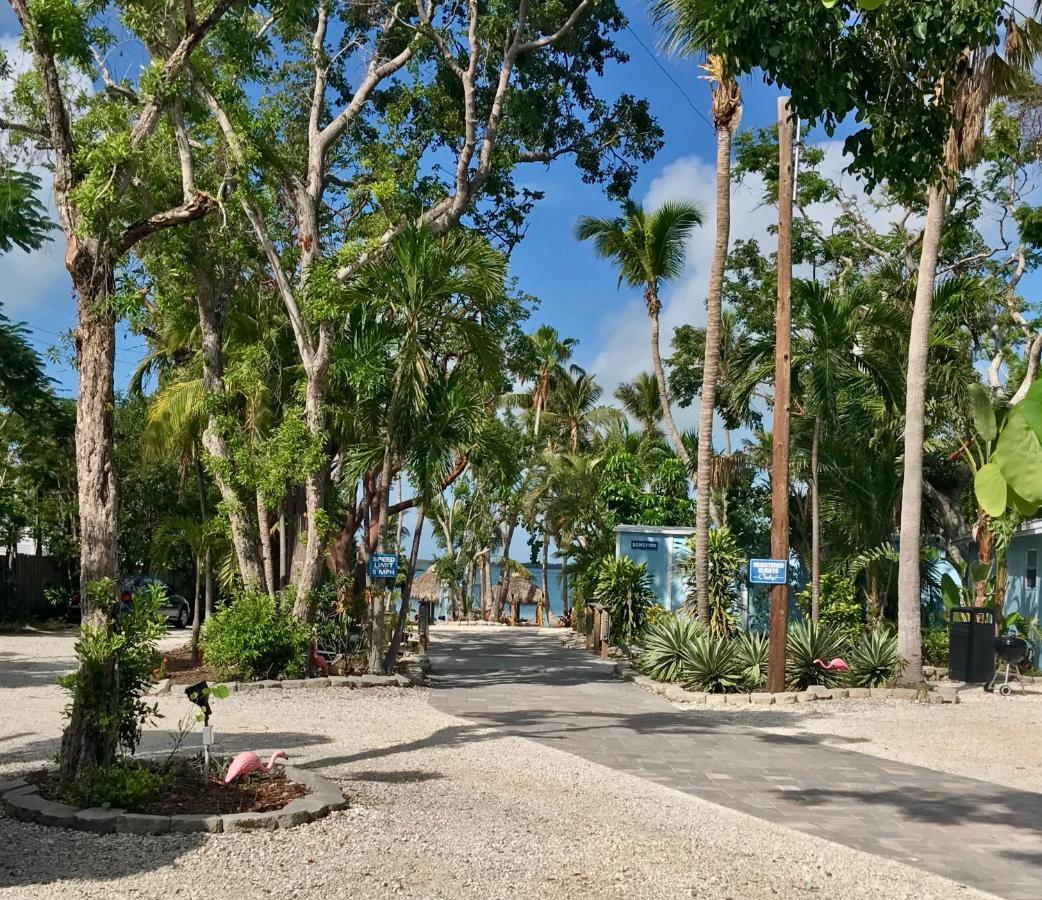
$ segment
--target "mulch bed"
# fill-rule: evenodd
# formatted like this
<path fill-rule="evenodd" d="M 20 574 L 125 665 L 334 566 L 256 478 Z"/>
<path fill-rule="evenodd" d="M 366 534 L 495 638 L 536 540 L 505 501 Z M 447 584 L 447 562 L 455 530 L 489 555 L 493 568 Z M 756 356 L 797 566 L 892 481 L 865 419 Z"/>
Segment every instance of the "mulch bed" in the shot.
<path fill-rule="evenodd" d="M 175 768 L 171 773 L 169 785 L 163 794 L 133 812 L 155 815 L 216 815 L 249 812 L 266 812 L 282 809 L 292 800 L 305 796 L 308 792 L 305 786 L 289 780 L 281 773 L 266 774 L 257 772 L 245 781 L 241 780 L 225 785 L 215 766 L 208 781 L 202 781 L 201 762 L 193 761 Z M 41 770 L 26 777 L 40 786 L 40 793 L 44 798 L 64 802 L 71 802 L 60 788 L 51 771 Z"/>
<path fill-rule="evenodd" d="M 182 647 L 168 651 L 164 654 L 167 671 L 172 683 L 188 685 L 197 683 L 204 680 L 212 684 L 218 681 L 213 670 L 204 664 L 193 665 L 190 644 Z"/>
<path fill-rule="evenodd" d="M 156 815 L 197 814 L 202 815 L 247 812 L 265 812 L 281 809 L 294 799 L 304 796 L 308 792 L 304 786 L 288 780 L 281 774 L 252 775 L 247 781 L 237 781 L 227 786 L 213 775 L 208 782 L 203 782 L 199 773 L 182 770 L 175 775 L 166 794 L 143 807 L 140 812 Z"/>

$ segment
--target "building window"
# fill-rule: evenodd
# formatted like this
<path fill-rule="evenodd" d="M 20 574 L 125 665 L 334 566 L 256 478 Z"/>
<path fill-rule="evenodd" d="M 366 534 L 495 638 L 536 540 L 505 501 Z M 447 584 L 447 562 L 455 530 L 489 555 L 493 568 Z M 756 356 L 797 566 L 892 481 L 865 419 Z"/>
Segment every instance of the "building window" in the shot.
<path fill-rule="evenodd" d="M 1026 589 L 1036 589 L 1038 577 L 1038 553 L 1037 549 L 1031 549 L 1027 551 L 1026 574 Z"/>

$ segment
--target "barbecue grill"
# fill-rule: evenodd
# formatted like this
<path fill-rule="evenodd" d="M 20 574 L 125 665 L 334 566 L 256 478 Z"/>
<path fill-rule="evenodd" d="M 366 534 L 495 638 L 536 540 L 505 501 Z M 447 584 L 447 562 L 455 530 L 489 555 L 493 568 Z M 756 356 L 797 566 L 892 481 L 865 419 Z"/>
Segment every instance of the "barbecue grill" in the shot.
<path fill-rule="evenodd" d="M 1029 660 L 1031 653 L 1031 647 L 1027 641 L 1017 635 L 1014 631 L 995 639 L 995 653 L 1000 662 L 1005 664 L 1004 681 L 999 687 L 999 693 L 1004 696 L 1008 696 L 1012 693 L 1011 674 L 1020 684 L 1022 692 L 1025 692 L 1023 680 L 1020 671 L 1020 665 Z M 985 690 L 990 691 L 994 689 L 994 683 L 998 675 L 986 685 Z"/>

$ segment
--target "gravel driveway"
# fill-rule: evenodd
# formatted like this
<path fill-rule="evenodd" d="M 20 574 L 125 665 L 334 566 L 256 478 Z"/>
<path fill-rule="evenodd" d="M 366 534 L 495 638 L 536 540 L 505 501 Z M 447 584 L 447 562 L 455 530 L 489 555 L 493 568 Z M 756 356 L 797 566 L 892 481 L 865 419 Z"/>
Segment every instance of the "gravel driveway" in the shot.
<path fill-rule="evenodd" d="M 800 898 L 829 895 L 850 898 L 978 898 L 985 895 L 934 876 L 759 821 L 547 747 L 451 717 L 430 707 L 426 689 L 308 689 L 234 695 L 215 704 L 214 722 L 225 751 L 287 749 L 294 763 L 315 767 L 346 787 L 353 807 L 320 822 L 290 831 L 248 835 L 100 836 L 49 829 L 0 818 L 0 893 L 5 897 L 152 897 L 247 898 L 261 897 L 568 898 Z M 49 679 L 71 660 L 71 638 L 47 636 L 0 637 L 0 774 L 13 774 L 38 766 L 53 757 L 62 723 L 63 697 Z M 146 735 L 145 749 L 158 752 L 170 747 L 178 719 L 191 711 L 185 698 L 173 693 L 160 699 L 164 719 Z"/>

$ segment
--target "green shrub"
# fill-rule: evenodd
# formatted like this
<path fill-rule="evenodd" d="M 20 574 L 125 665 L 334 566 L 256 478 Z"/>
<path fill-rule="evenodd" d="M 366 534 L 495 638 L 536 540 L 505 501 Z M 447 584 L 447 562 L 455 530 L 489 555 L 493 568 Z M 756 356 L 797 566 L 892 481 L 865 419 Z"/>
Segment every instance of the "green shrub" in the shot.
<path fill-rule="evenodd" d="M 638 666 L 642 672 L 659 681 L 674 682 L 679 680 L 700 630 L 698 623 L 692 618 L 668 613 L 659 617 L 644 629 L 641 639 L 642 648 L 638 658 Z"/>
<path fill-rule="evenodd" d="M 831 688 L 842 681 L 842 673 L 822 670 L 813 660 L 818 659 L 825 663 L 843 654 L 848 646 L 841 633 L 835 626 L 821 623 L 817 625 L 809 621 L 792 625 L 787 636 L 786 676 L 790 686 L 802 691 L 809 685 L 817 683 Z"/>
<path fill-rule="evenodd" d="M 752 691 L 761 689 L 765 685 L 768 660 L 768 643 L 767 636 L 759 632 L 750 631 L 739 634 L 734 640 L 736 657 L 742 683 L 746 689 Z"/>
<path fill-rule="evenodd" d="M 712 693 L 725 693 L 737 690 L 741 685 L 742 677 L 737 656 L 735 642 L 719 636 L 703 632 L 699 634 L 694 641 L 681 675 L 682 684 L 688 689 Z"/>
<path fill-rule="evenodd" d="M 301 677 L 305 674 L 312 638 L 311 628 L 295 619 L 289 609 L 281 606 L 272 598 L 263 594 L 244 592 L 229 605 L 220 610 L 206 623 L 203 638 L 203 653 L 206 664 L 213 668 L 217 677 L 226 680 L 254 680 Z"/>
<path fill-rule="evenodd" d="M 746 554 L 742 551 L 730 529 L 726 527 L 710 530 L 708 552 L 708 581 L 709 631 L 723 637 L 733 637 L 738 631 L 737 605 L 739 601 L 738 574 L 746 560 Z M 693 613 L 697 604 L 695 557 L 695 537 L 690 537 L 687 542 L 688 552 L 678 564 L 678 570 L 687 577 L 688 587 L 687 607 Z"/>
<path fill-rule="evenodd" d="M 949 632 L 947 626 L 927 628 L 922 632 L 922 648 L 924 665 L 947 668 L 949 664 Z"/>
<path fill-rule="evenodd" d="M 611 628 L 610 643 L 617 645 L 621 643 L 632 643 L 641 632 L 649 609 L 655 601 L 651 578 L 644 563 L 638 564 L 626 557 L 604 559 L 600 565 L 594 596 L 595 601 L 605 605 L 609 609 Z"/>
<path fill-rule="evenodd" d="M 59 678 L 59 684 L 71 694 L 73 701 L 68 711 L 78 717 L 77 725 L 90 739 L 95 748 L 93 764 L 103 768 L 111 764 L 119 748 L 133 753 L 140 738 L 142 726 L 156 715 L 156 704 L 143 701 L 150 684 L 150 675 L 160 661 L 156 643 L 166 630 L 165 621 L 158 612 L 163 598 L 162 589 L 152 589 L 139 595 L 119 613 L 113 582 L 105 580 L 89 584 L 87 590 L 92 604 L 108 607 L 111 624 L 109 628 L 85 624 L 74 649 L 80 666 L 77 671 Z"/>
<path fill-rule="evenodd" d="M 850 679 L 853 684 L 860 687 L 877 687 L 891 682 L 899 676 L 904 665 L 898 653 L 896 635 L 887 629 L 880 628 L 873 631 L 862 633 L 850 652 L 848 661 L 851 669 Z"/>
<path fill-rule="evenodd" d="M 820 581 L 820 623 L 833 626 L 840 634 L 846 643 L 852 644 L 864 629 L 864 612 L 862 602 L 857 599 L 854 581 L 848 577 L 834 573 L 822 573 Z M 811 616 L 811 589 L 810 584 L 796 596 L 797 604 L 805 620 L 809 620 Z"/>
<path fill-rule="evenodd" d="M 78 806 L 89 807 L 117 808 L 132 811 L 140 809 L 158 797 L 168 782 L 163 774 L 144 767 L 129 759 L 122 759 L 110 765 L 96 770 L 87 777 L 76 782 L 71 791 L 71 797 Z"/>

